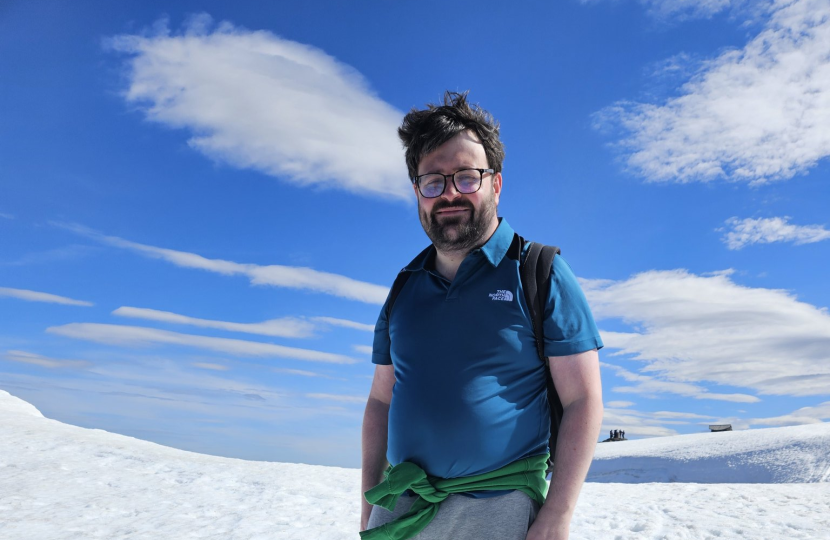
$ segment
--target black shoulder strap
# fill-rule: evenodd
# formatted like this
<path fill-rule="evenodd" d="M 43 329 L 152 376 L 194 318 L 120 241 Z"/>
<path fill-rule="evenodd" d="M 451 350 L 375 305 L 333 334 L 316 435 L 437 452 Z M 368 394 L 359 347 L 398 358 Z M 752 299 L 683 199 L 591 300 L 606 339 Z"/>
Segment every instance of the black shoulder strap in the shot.
<path fill-rule="evenodd" d="M 544 313 L 550 290 L 552 265 L 555 256 L 561 253 L 559 248 L 526 241 L 517 234 L 519 246 L 528 245 L 526 257 L 520 258 L 520 275 L 527 305 L 530 312 L 538 356 L 545 365 L 545 373 L 550 414 L 551 420 L 549 446 L 551 454 L 548 464 L 548 473 L 552 470 L 553 462 L 563 411 L 563 407 L 557 392 L 548 366 L 549 362 L 544 353 Z"/>
<path fill-rule="evenodd" d="M 388 321 L 391 313 L 392 307 L 397 297 L 407 281 L 411 274 L 411 272 L 403 268 L 398 274 L 395 279 L 390 290 L 390 291 L 386 306 L 386 316 Z"/>
<path fill-rule="evenodd" d="M 386 314 L 387 320 L 389 322 L 393 304 L 412 273 L 404 267 L 398 274 L 395 279 L 390 290 L 386 305 Z M 433 246 L 431 245 L 425 248 L 412 262 L 423 256 L 426 256 L 427 252 L 431 250 Z"/>
<path fill-rule="evenodd" d="M 549 363 L 544 353 L 544 328 L 543 324 L 544 312 L 549 292 L 551 270 L 554 257 L 562 252 L 557 247 L 545 245 L 533 242 L 528 242 L 519 236 L 519 243 L 523 246 L 529 244 L 526 256 L 520 261 L 520 273 L 526 301 L 530 312 L 536 344 L 538 356 L 545 364 Z"/>

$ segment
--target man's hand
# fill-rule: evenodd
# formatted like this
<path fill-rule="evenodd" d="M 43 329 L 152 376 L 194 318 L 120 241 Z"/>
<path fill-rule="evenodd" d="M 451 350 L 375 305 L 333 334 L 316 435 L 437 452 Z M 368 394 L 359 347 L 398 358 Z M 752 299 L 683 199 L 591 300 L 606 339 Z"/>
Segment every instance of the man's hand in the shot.
<path fill-rule="evenodd" d="M 526 540 L 567 540 L 569 536 L 569 519 L 565 520 L 550 520 L 540 512 L 536 519 L 530 528 L 527 535 Z"/>
<path fill-rule="evenodd" d="M 360 531 L 366 530 L 372 507 L 363 497 L 363 493 L 381 482 L 383 478 L 383 472 L 387 465 L 385 456 L 387 447 L 388 425 L 388 413 L 395 381 L 393 365 L 377 365 L 364 416 L 362 435 L 362 470 Z"/>
<path fill-rule="evenodd" d="M 569 526 L 579 493 L 592 460 L 602 421 L 603 411 L 598 354 L 594 349 L 569 356 L 549 357 L 550 369 L 554 384 L 563 406 L 563 412 L 554 459 L 554 466 L 546 501 L 528 532 L 527 540 L 568 540 Z"/>

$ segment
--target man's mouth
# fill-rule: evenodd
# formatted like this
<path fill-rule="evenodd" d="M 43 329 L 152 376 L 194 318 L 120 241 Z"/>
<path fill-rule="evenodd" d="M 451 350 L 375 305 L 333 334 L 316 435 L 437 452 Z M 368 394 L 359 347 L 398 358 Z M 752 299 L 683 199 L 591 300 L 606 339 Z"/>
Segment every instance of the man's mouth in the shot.
<path fill-rule="evenodd" d="M 461 213 L 470 211 L 465 207 L 447 207 L 438 210 L 434 213 L 447 216 L 462 214 Z"/>

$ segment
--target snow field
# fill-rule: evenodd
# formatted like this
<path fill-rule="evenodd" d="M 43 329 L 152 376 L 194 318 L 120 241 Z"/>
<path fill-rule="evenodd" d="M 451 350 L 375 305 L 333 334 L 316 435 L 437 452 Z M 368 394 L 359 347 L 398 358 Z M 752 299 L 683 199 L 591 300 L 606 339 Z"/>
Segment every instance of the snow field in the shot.
<path fill-rule="evenodd" d="M 706 433 L 598 444 L 588 478 L 589 482 L 621 482 L 626 483 L 659 482 L 732 483 L 805 483 L 830 481 L 830 422 L 799 426 L 714 433 Z"/>
<path fill-rule="evenodd" d="M 133 539 L 336 540 L 357 539 L 359 488 L 359 470 L 295 464 L 255 462 L 209 456 L 170 448 L 106 432 L 75 427 L 44 418 L 34 407 L 0 390 L 0 538 L 6 540 Z M 777 484 L 585 483 L 570 531 L 572 540 L 681 539 L 830 539 L 830 483 L 823 482 Z M 640 458 L 662 455 L 668 470 L 672 470 L 671 460 L 647 444 L 666 445 L 667 440 L 638 441 Z M 797 434 L 782 432 L 774 437 L 799 445 Z M 622 443 L 604 452 L 632 452 Z M 712 456 L 706 459 L 728 460 L 728 454 Z M 678 458 L 673 465 L 677 473 L 684 465 Z M 757 453 L 759 461 L 768 454 Z"/>

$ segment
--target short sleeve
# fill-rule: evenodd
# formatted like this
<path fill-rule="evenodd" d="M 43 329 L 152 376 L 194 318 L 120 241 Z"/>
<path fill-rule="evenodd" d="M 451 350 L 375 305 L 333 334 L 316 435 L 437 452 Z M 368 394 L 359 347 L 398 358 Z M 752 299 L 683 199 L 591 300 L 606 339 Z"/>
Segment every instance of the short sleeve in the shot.
<path fill-rule="evenodd" d="M 388 365 L 392 364 L 390 349 L 390 344 L 389 329 L 387 315 L 387 307 L 388 299 L 380 311 L 375 327 L 374 333 L 372 357 L 372 363 L 380 365 Z"/>
<path fill-rule="evenodd" d="M 559 254 L 554 259 L 551 276 L 551 283 L 548 301 L 545 308 L 544 329 L 544 355 L 549 356 L 564 356 L 604 347 L 585 295 L 568 263 Z"/>

